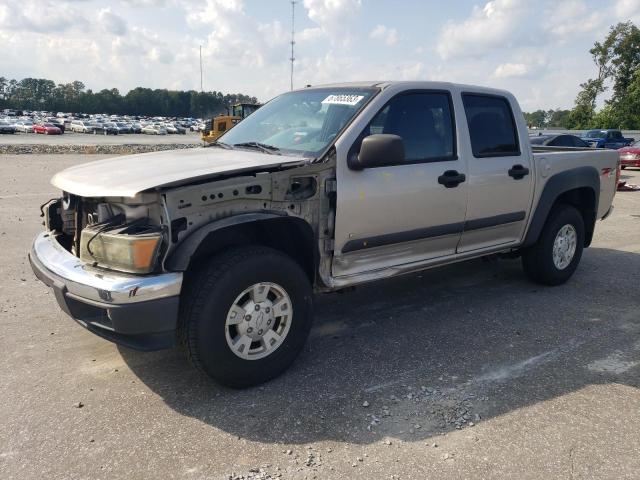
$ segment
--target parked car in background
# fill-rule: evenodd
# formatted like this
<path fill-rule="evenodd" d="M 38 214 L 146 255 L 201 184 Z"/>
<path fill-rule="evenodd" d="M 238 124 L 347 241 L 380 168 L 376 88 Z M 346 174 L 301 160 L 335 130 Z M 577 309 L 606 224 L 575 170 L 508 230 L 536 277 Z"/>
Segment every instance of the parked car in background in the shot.
<path fill-rule="evenodd" d="M 127 124 L 123 122 L 115 122 L 114 124 L 118 129 L 118 133 L 121 134 L 129 134 L 133 133 L 133 129 L 132 129 L 131 125 Z"/>
<path fill-rule="evenodd" d="M 640 141 L 638 141 L 629 146 L 625 147 L 618 150 L 619 156 L 620 156 L 621 168 L 624 169 L 628 167 L 633 167 L 640 168 Z"/>
<path fill-rule="evenodd" d="M 33 121 L 29 120 L 20 120 L 15 123 L 16 131 L 24 133 L 33 133 L 34 131 L 34 125 Z"/>
<path fill-rule="evenodd" d="M 16 132 L 16 127 L 14 123 L 6 120 L 0 120 L 0 134 L 15 134 Z"/>
<path fill-rule="evenodd" d="M 165 135 L 168 133 L 167 132 L 166 128 L 160 125 L 156 124 L 150 124 L 145 126 L 141 128 L 141 133 L 155 135 Z"/>
<path fill-rule="evenodd" d="M 173 124 L 169 123 L 165 123 L 164 126 L 168 134 L 174 134 L 178 133 L 178 131 L 176 127 Z"/>
<path fill-rule="evenodd" d="M 590 148 L 590 144 L 589 144 L 577 136 L 568 134 L 558 134 L 556 135 L 546 135 L 530 136 L 530 143 L 533 145 L 552 146 L 565 147 L 573 147 Z"/>
<path fill-rule="evenodd" d="M 63 132 L 57 127 L 51 123 L 42 123 L 34 125 L 34 132 L 39 134 L 54 135 L 59 135 Z"/>
<path fill-rule="evenodd" d="M 64 119 L 58 118 L 56 117 L 46 118 L 46 122 L 52 124 L 60 129 L 62 133 L 64 133 L 66 129 L 64 121 Z"/>
<path fill-rule="evenodd" d="M 177 123 L 174 123 L 173 125 L 176 130 L 176 132 L 174 133 L 181 134 L 186 134 L 187 129 L 183 126 Z"/>
<path fill-rule="evenodd" d="M 131 124 L 132 133 L 137 134 L 143 133 L 142 132 L 142 126 L 139 122 L 135 122 Z"/>
<path fill-rule="evenodd" d="M 106 123 L 95 124 L 93 131 L 94 134 L 113 135 L 118 135 L 120 132 L 118 127 L 116 123 L 112 122 L 104 122 Z"/>
<path fill-rule="evenodd" d="M 95 127 L 94 125 L 87 121 L 83 120 L 75 120 L 71 122 L 70 128 L 72 132 L 85 133 L 92 133 Z"/>
<path fill-rule="evenodd" d="M 602 129 L 598 130 L 588 130 L 581 138 L 595 148 L 599 148 L 618 149 L 629 145 L 634 142 L 634 138 L 624 138 L 620 130 L 612 129 Z"/>

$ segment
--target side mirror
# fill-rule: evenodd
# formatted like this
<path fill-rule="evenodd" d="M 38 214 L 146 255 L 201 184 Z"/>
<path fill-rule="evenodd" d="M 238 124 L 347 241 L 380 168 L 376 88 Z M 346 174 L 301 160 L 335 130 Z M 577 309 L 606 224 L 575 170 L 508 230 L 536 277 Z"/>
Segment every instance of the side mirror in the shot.
<path fill-rule="evenodd" d="M 348 157 L 348 167 L 353 170 L 361 170 L 365 168 L 369 168 L 404 163 L 405 155 L 403 140 L 399 135 L 385 134 L 374 134 L 364 138 L 362 142 L 359 154 Z"/>

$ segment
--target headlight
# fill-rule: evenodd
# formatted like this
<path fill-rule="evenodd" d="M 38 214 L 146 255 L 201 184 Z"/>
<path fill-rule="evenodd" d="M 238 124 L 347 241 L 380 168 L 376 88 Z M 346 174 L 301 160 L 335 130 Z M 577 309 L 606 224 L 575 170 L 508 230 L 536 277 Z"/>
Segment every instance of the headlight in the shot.
<path fill-rule="evenodd" d="M 151 226 L 122 226 L 105 231 L 101 231 L 99 225 L 95 226 L 88 226 L 81 232 L 80 259 L 88 263 L 96 263 L 100 266 L 116 270 L 133 273 L 150 273 L 154 268 L 160 248 L 162 237 L 162 233 L 159 228 Z"/>

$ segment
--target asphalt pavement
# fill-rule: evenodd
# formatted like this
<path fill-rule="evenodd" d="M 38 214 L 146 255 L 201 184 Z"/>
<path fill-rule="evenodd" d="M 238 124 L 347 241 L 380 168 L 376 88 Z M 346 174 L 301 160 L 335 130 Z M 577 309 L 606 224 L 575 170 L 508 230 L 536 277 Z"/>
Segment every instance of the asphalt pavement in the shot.
<path fill-rule="evenodd" d="M 144 354 L 118 347 L 87 332 L 59 311 L 51 291 L 33 277 L 26 256 L 33 238 L 40 229 L 39 205 L 58 194 L 47 180 L 61 168 L 104 157 L 76 155 L 0 156 L 0 263 L 4 275 L 0 288 L 0 478 L 5 479 L 272 479 L 459 479 L 491 478 L 546 479 L 631 479 L 640 477 L 640 192 L 618 192 L 612 217 L 597 224 L 594 241 L 570 283 L 559 287 L 542 287 L 526 281 L 518 260 L 478 260 L 368 285 L 346 293 L 321 295 L 316 300 L 316 320 L 308 343 L 294 366 L 275 381 L 241 392 L 218 386 L 192 369 L 179 349 Z M 624 170 L 630 182 L 640 183 L 640 171 Z"/>

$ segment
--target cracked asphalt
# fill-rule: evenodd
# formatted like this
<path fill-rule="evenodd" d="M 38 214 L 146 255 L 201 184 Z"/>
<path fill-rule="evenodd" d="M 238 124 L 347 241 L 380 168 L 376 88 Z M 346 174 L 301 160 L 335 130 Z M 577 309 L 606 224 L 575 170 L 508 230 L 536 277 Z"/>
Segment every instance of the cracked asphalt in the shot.
<path fill-rule="evenodd" d="M 595 238 L 571 282 L 551 289 L 527 282 L 517 260 L 478 260 L 368 285 L 346 293 L 319 296 L 316 301 L 316 320 L 308 344 L 294 366 L 278 379 L 257 388 L 237 392 L 214 384 L 191 368 L 179 349 L 144 354 L 115 346 L 87 332 L 59 311 L 52 293 L 32 275 L 26 257 L 32 238 L 40 230 L 39 205 L 58 194 L 47 182 L 57 170 L 101 156 L 63 155 L 0 156 L 0 263 L 4 275 L 0 287 L 0 473 L 1 479 L 270 479 L 448 479 L 503 478 L 536 479 L 639 478 L 640 459 L 640 192 L 617 192 L 613 216 L 597 224 Z M 633 183 L 640 183 L 640 170 L 622 172 Z"/>

